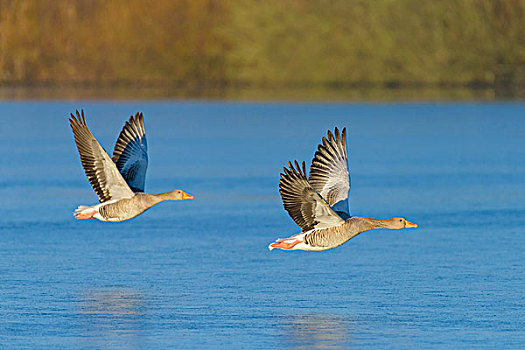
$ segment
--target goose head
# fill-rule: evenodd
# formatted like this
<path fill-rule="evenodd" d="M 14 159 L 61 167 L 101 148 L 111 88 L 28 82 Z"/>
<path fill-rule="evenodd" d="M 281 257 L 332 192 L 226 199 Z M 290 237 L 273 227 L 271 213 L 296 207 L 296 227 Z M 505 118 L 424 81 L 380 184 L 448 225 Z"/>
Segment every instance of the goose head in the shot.
<path fill-rule="evenodd" d="M 191 199 L 195 198 L 191 195 L 181 190 L 174 190 L 169 192 L 168 192 L 165 194 L 166 200 L 179 200 Z"/>
<path fill-rule="evenodd" d="M 417 228 L 418 226 L 417 224 L 410 222 L 404 218 L 391 218 L 393 219 L 386 220 L 386 228 L 394 229 L 413 228 Z"/>

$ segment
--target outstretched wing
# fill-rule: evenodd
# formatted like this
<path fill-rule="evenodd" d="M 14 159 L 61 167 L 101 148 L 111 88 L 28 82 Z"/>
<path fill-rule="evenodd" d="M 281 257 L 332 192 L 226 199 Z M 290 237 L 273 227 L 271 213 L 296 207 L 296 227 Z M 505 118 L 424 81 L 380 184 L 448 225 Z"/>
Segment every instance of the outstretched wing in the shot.
<path fill-rule="evenodd" d="M 335 211 L 346 213 L 349 217 L 348 202 L 348 195 L 350 188 L 350 179 L 348 167 L 346 141 L 346 129 L 345 127 L 340 135 L 338 128 L 335 128 L 335 134 L 328 130 L 328 138 L 323 137 L 322 144 L 319 145 L 312 162 L 310 170 L 309 181 L 312 186 L 328 203 Z"/>
<path fill-rule="evenodd" d="M 77 109 L 76 116 L 71 113 L 70 123 L 74 136 L 77 148 L 80 155 L 81 162 L 87 177 L 94 190 L 97 194 L 101 203 L 114 199 L 129 198 L 134 195 L 129 187 L 117 169 L 114 163 L 103 148 L 100 145 L 91 133 L 86 123 L 83 110 L 81 117 Z"/>
<path fill-rule="evenodd" d="M 284 171 L 281 175 L 280 183 L 279 187 L 284 207 L 295 222 L 299 226 L 303 232 L 316 228 L 326 228 L 341 225 L 345 221 L 333 211 L 328 204 L 312 187 L 309 183 L 306 177 L 305 162 L 302 163 L 302 171 L 296 160 L 295 167 L 289 162 L 289 168 L 283 167 Z"/>
<path fill-rule="evenodd" d="M 145 188 L 145 180 L 148 163 L 147 148 L 147 143 L 144 122 L 143 114 L 137 112 L 134 117 L 132 115 L 124 126 L 120 133 L 114 149 L 112 158 L 123 177 L 133 192 L 144 192 Z"/>

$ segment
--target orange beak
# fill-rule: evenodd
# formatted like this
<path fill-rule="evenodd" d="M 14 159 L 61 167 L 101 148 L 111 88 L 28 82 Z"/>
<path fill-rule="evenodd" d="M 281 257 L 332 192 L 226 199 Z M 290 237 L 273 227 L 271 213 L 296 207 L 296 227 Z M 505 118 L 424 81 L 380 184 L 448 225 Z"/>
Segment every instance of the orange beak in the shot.
<path fill-rule="evenodd" d="M 417 224 L 409 222 L 410 221 L 406 221 L 405 229 L 406 228 L 417 228 L 418 226 Z"/>
<path fill-rule="evenodd" d="M 183 192 L 183 196 L 182 199 L 193 199 L 194 197 L 192 195 L 188 194 L 185 192 Z"/>

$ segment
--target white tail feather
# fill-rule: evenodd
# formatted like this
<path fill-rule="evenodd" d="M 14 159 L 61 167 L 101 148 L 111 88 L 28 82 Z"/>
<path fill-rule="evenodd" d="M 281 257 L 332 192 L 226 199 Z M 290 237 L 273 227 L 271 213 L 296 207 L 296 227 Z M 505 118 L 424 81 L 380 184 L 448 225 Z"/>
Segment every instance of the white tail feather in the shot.
<path fill-rule="evenodd" d="M 89 206 L 81 205 L 80 205 L 75 209 L 75 213 L 81 212 L 82 211 L 88 208 L 89 208 Z"/>

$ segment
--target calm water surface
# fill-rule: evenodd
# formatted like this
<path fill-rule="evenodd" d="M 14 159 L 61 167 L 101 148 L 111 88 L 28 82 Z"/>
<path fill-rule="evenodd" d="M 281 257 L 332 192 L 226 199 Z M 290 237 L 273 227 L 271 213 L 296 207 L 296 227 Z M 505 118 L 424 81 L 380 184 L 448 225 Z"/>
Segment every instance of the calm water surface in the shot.
<path fill-rule="evenodd" d="M 2 348 L 66 349 L 85 348 L 116 349 L 204 348 L 291 349 L 356 348 L 520 348 L 525 342 L 525 104 L 286 104 L 147 102 L 39 102 L 0 102 L 0 238 L 0 344 Z M 282 208 L 278 191 L 279 173 L 288 160 L 310 160 L 321 137 L 333 126 L 347 126 L 352 186 L 350 207 L 354 215 L 384 218 L 402 215 L 421 226 L 414 230 L 375 230 L 359 236 L 337 249 L 321 253 L 268 251 L 266 247 L 273 239 L 295 233 L 298 229 Z M 91 220 L 76 221 L 71 214 L 77 205 L 98 202 L 84 175 L 67 120 L 68 113 L 83 106 L 92 131 L 106 149 L 111 150 L 125 119 L 138 110 L 145 113 L 150 159 L 146 190 L 154 193 L 180 188 L 196 196 L 193 201 L 163 203 L 133 220 L 116 224 Z"/>

